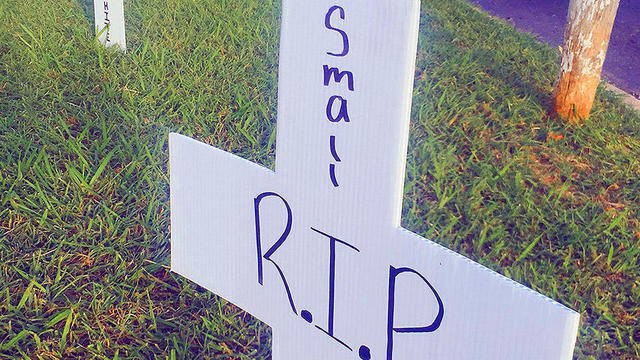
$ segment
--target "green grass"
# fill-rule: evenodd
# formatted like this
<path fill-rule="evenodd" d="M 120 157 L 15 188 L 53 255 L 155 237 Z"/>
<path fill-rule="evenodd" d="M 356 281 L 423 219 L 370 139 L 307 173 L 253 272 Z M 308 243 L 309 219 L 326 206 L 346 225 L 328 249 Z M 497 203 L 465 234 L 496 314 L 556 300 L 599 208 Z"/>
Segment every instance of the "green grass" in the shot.
<path fill-rule="evenodd" d="M 167 133 L 176 130 L 270 167 L 274 161 L 279 15 L 279 0 L 125 0 L 129 50 L 127 55 L 104 49 L 93 40 L 91 3 L 85 0 L 0 1 L 0 358 L 158 358 L 265 359 L 269 357 L 270 328 L 168 270 L 169 226 L 167 159 Z M 582 322 L 576 353 L 578 359 L 640 359 L 640 116 L 623 107 L 610 93 L 600 91 L 591 119 L 582 126 L 572 126 L 546 115 L 559 60 L 556 51 L 456 0 L 424 0 L 404 207 L 404 226 L 441 243 L 581 312 Z"/>

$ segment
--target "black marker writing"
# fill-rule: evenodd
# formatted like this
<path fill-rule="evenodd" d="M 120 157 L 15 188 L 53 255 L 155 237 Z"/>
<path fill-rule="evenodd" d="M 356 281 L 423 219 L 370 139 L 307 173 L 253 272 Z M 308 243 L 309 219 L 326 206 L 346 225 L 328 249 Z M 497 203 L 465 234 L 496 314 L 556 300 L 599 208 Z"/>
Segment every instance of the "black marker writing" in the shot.
<path fill-rule="evenodd" d="M 329 121 L 333 123 L 337 123 L 343 120 L 348 123 L 350 120 L 348 112 L 348 101 L 339 95 L 335 95 L 329 98 L 326 108 L 326 116 Z M 340 34 L 342 39 L 342 51 L 338 53 L 327 52 L 328 55 L 339 57 L 345 57 L 349 52 L 349 38 L 346 32 L 332 25 L 332 15 L 338 10 L 340 19 L 345 20 L 346 16 L 345 9 L 335 4 L 334 6 L 330 7 L 325 16 L 325 27 Z M 354 91 L 354 77 L 352 72 L 348 71 L 342 71 L 335 67 L 329 67 L 329 65 L 323 65 L 324 82 L 324 86 L 329 86 L 332 77 L 335 83 L 341 83 L 343 78 L 347 77 L 347 83 L 349 91 Z M 336 175 L 336 164 L 333 163 L 329 165 L 329 176 L 334 187 L 340 187 Z M 336 162 L 341 161 L 336 149 L 335 142 L 335 135 L 330 136 L 330 150 L 333 157 Z M 332 115 L 335 102 L 339 102 L 339 109 L 336 116 Z"/>
<path fill-rule="evenodd" d="M 335 67 L 328 68 L 330 67 L 327 65 L 323 65 L 324 77 L 324 86 L 328 86 L 331 80 L 331 77 L 333 77 L 336 83 L 340 83 L 346 75 L 348 82 L 348 88 L 350 91 L 354 91 L 354 77 L 352 72 L 348 71 L 341 71 Z"/>
<path fill-rule="evenodd" d="M 291 208 L 285 199 L 281 196 L 273 192 L 264 192 L 254 199 L 254 206 L 257 254 L 258 272 L 258 283 L 263 286 L 263 258 L 273 264 L 279 273 L 283 283 L 293 312 L 297 315 L 297 312 L 289 286 L 285 276 L 281 268 L 271 257 L 284 243 L 291 231 L 293 218 Z M 280 199 L 286 207 L 287 213 L 287 221 L 285 229 L 276 243 L 263 255 L 262 252 L 262 242 L 260 230 L 260 202 L 267 197 L 276 197 Z"/>
<path fill-rule="evenodd" d="M 439 295 L 432 285 L 428 282 L 426 278 L 413 269 L 407 268 L 397 268 L 390 266 L 389 285 L 388 313 L 387 334 L 387 360 L 393 360 L 393 337 L 394 333 L 427 333 L 436 331 L 440 326 L 444 316 L 444 305 Z M 435 296 L 438 303 L 438 313 L 432 324 L 422 327 L 415 327 L 395 328 L 394 325 L 395 301 L 395 294 L 396 280 L 399 275 L 404 273 L 411 273 L 418 276 L 428 287 Z"/>
<path fill-rule="evenodd" d="M 387 328 L 386 327 L 387 341 L 386 360 L 393 360 L 394 335 L 401 334 L 413 334 L 433 332 L 440 328 L 444 315 L 444 306 L 441 297 L 429 281 L 421 274 L 415 270 L 407 267 L 399 268 L 390 265 L 388 284 Z M 256 242 L 258 283 L 264 286 L 264 260 L 270 262 L 276 269 L 281 279 L 291 308 L 294 314 L 298 315 L 290 287 L 284 272 L 280 266 L 272 257 L 284 244 L 291 233 L 293 224 L 293 212 L 288 202 L 280 195 L 274 192 L 265 192 L 254 198 L 254 207 Z M 420 278 L 425 285 L 424 290 L 432 293 L 437 301 L 438 311 L 436 316 L 432 323 L 424 326 L 406 327 L 395 327 L 394 322 L 396 307 L 396 280 L 403 274 Z M 352 347 L 336 336 L 335 320 L 336 316 L 336 279 L 345 277 L 337 275 L 336 257 L 338 245 L 345 249 L 347 248 L 360 254 L 360 250 L 347 242 L 313 227 L 309 228 L 314 232 L 321 235 L 329 241 L 328 281 L 328 303 L 326 328 L 316 325 L 317 329 L 350 351 L 354 351 Z M 278 239 L 267 251 L 263 253 L 263 243 L 260 220 L 261 210 L 261 201 L 267 198 L 274 198 L 279 200 L 286 209 L 286 222 L 283 218 L 284 229 Z M 370 347 L 363 345 L 358 348 L 358 356 L 363 360 L 370 360 L 372 356 Z M 308 324 L 313 324 L 313 315 L 307 310 L 302 309 L 300 315 Z"/>
<path fill-rule="evenodd" d="M 343 21 L 345 18 L 345 12 L 343 8 L 337 5 L 331 7 L 327 13 L 325 17 L 325 28 L 338 32 L 342 36 L 343 46 L 343 50 L 339 53 L 335 53 L 327 52 L 328 55 L 340 57 L 346 56 L 349 52 L 349 40 L 347 34 L 343 30 L 333 27 L 331 23 L 331 17 L 335 11 L 339 10 L 340 14 L 339 13 L 340 17 Z"/>
<path fill-rule="evenodd" d="M 346 122 L 350 122 L 348 111 L 348 101 L 341 96 L 335 95 L 330 98 L 327 105 L 326 110 L 327 119 L 332 122 L 338 122 L 342 120 Z M 337 116 L 333 116 L 333 107 L 337 100 L 340 104 L 339 111 Z"/>
<path fill-rule="evenodd" d="M 106 28 L 106 41 L 109 42 L 111 41 L 110 35 L 111 35 L 110 29 L 111 30 L 109 15 L 109 5 L 108 1 L 104 1 L 103 4 L 105 19 L 104 24 Z"/>
<path fill-rule="evenodd" d="M 359 249 L 341 240 L 314 228 L 310 229 L 328 238 L 330 251 L 329 254 L 329 293 L 328 316 L 328 326 L 326 330 L 316 325 L 316 327 L 344 346 L 351 350 L 351 348 L 343 342 L 334 336 L 334 326 L 335 304 L 335 289 L 336 267 L 336 244 L 340 244 L 359 252 Z"/>

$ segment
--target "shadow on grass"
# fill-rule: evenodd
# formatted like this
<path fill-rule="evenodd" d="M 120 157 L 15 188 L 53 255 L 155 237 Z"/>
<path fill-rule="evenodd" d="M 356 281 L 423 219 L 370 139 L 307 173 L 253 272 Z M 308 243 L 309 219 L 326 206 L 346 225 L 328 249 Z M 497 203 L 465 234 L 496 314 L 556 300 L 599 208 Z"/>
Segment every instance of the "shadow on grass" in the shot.
<path fill-rule="evenodd" d="M 92 0 L 78 0 L 77 2 L 82 9 L 87 19 L 91 24 L 95 24 L 94 4 Z"/>
<path fill-rule="evenodd" d="M 497 56 L 495 52 L 488 48 L 483 48 L 479 49 L 474 49 L 473 60 L 482 66 L 491 77 L 503 83 L 506 88 L 511 88 L 518 97 L 530 97 L 543 108 L 550 109 L 553 103 L 551 93 L 531 79 L 530 74 L 526 74 L 522 71 L 514 70 L 514 63 L 518 59 Z"/>

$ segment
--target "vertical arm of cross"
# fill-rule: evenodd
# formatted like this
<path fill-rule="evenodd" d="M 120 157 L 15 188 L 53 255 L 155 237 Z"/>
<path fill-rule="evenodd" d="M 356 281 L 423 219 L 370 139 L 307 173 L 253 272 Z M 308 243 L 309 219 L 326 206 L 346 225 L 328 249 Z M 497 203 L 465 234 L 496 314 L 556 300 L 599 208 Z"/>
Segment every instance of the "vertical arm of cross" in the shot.
<path fill-rule="evenodd" d="M 299 186 L 295 197 L 306 198 L 305 194 L 323 193 L 325 204 L 318 204 L 318 211 L 357 213 L 365 212 L 378 221 L 397 226 L 400 218 L 412 88 L 413 83 L 419 14 L 418 0 L 342 1 L 326 1 L 284 0 L 281 39 L 278 108 L 276 172 L 280 176 L 294 180 Z"/>

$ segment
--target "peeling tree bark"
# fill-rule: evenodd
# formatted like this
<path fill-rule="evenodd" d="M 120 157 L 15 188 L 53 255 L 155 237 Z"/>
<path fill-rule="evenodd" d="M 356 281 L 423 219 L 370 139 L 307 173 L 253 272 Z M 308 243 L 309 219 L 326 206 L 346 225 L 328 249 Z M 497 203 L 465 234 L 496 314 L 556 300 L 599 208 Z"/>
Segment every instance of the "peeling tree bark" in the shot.
<path fill-rule="evenodd" d="M 562 61 L 557 85 L 554 95 L 555 100 L 554 111 L 562 117 L 575 122 L 589 117 L 594 101 L 609 43 L 610 37 L 620 0 L 571 0 L 568 13 L 567 26 L 565 32 L 565 42 L 562 53 Z"/>

